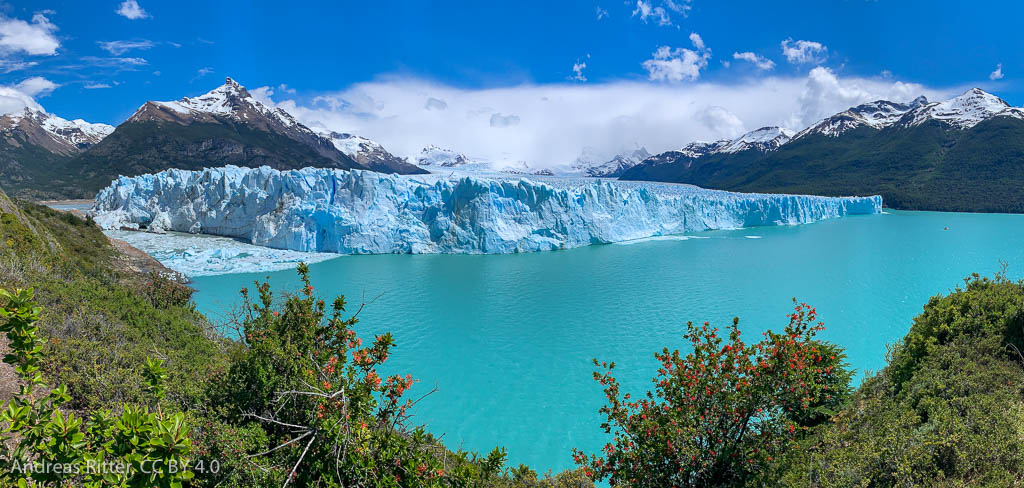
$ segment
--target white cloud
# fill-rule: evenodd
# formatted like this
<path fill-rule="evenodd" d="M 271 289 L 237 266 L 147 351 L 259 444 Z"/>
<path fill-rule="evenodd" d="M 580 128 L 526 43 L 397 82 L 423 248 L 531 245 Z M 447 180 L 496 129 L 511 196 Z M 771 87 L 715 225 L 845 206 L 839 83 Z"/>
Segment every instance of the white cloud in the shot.
<path fill-rule="evenodd" d="M 691 0 L 681 0 L 677 1 L 669 0 L 664 0 L 664 4 L 667 8 L 680 14 L 684 16 L 684 17 L 688 16 L 688 12 L 692 9 Z"/>
<path fill-rule="evenodd" d="M 569 78 L 571 80 L 583 82 L 588 81 L 583 72 L 587 65 L 585 62 L 580 61 L 576 61 L 572 68 L 574 75 Z"/>
<path fill-rule="evenodd" d="M 41 77 L 32 77 L 13 85 L 0 85 L 0 114 L 5 114 L 20 111 L 27 107 L 37 110 L 44 111 L 43 107 L 34 98 L 47 95 L 60 85 Z"/>
<path fill-rule="evenodd" d="M 100 47 L 113 55 L 118 56 L 128 51 L 136 49 L 143 50 L 150 49 L 154 44 L 148 40 L 118 40 L 114 41 L 98 41 L 97 43 Z"/>
<path fill-rule="evenodd" d="M 781 41 L 782 53 L 790 63 L 797 64 L 814 64 L 824 62 L 828 57 L 827 47 L 818 42 L 802 40 L 793 41 L 792 37 Z"/>
<path fill-rule="evenodd" d="M 134 20 L 150 17 L 150 15 L 140 6 L 136 0 L 125 0 L 120 4 L 116 13 L 129 19 Z"/>
<path fill-rule="evenodd" d="M 607 10 L 602 8 L 598 5 L 596 8 L 596 16 L 598 21 L 602 20 L 604 18 L 608 17 L 609 14 Z"/>
<path fill-rule="evenodd" d="M 83 86 L 83 88 L 88 89 L 100 89 L 111 88 L 111 85 L 106 83 L 88 83 Z"/>
<path fill-rule="evenodd" d="M 647 23 L 649 18 L 656 20 L 659 25 L 664 26 L 673 24 L 666 10 L 660 6 L 653 6 L 651 2 L 643 0 L 637 0 L 636 9 L 633 11 L 632 16 L 639 16 L 644 23 Z"/>
<path fill-rule="evenodd" d="M 678 82 L 686 80 L 691 81 L 698 79 L 700 75 L 700 70 L 707 67 L 708 61 L 711 57 L 711 50 L 706 47 L 701 37 L 696 33 L 691 33 L 689 37 L 696 51 L 684 48 L 672 48 L 668 46 L 661 46 L 653 54 L 653 58 L 642 62 L 643 67 L 647 70 L 649 79 L 653 81 L 661 81 Z"/>
<path fill-rule="evenodd" d="M 134 69 L 131 67 L 147 65 L 148 63 L 146 59 L 138 57 L 107 57 L 85 56 L 80 59 L 94 66 L 127 69 Z"/>
<path fill-rule="evenodd" d="M 570 164 L 586 146 L 594 148 L 599 157 L 610 156 L 623 147 L 638 143 L 654 153 L 678 148 L 693 140 L 714 140 L 772 124 L 799 130 L 824 117 L 868 101 L 884 98 L 904 102 L 923 94 L 932 99 L 941 99 L 962 90 L 935 90 L 920 85 L 876 78 L 845 78 L 821 67 L 804 76 L 781 77 L 773 76 L 726 84 L 701 81 L 684 84 L 667 84 L 632 81 L 579 84 L 566 83 L 477 89 L 459 88 L 425 80 L 393 77 L 358 84 L 312 98 L 280 94 L 265 97 L 267 102 L 285 109 L 313 128 L 353 133 L 374 139 L 398 156 L 415 156 L 425 145 L 436 144 L 463 152 L 470 156 L 508 164 L 523 160 L 537 168 Z M 504 118 L 514 114 L 520 121 L 497 129 L 489 124 L 495 113 Z M 424 105 L 429 99 L 444 100 L 445 110 L 427 109 Z M 250 91 L 254 96 L 262 91 L 255 89 Z"/>
<path fill-rule="evenodd" d="M 1000 62 L 997 66 L 996 70 L 991 73 L 990 72 L 989 79 L 992 80 L 998 80 L 1004 78 L 1004 74 L 1002 70 L 1002 65 Z"/>
<path fill-rule="evenodd" d="M 45 13 L 40 12 L 33 15 L 31 22 L 7 17 L 0 15 L 0 55 L 6 56 L 13 54 L 42 55 L 55 55 L 60 44 L 54 33 L 58 28 L 47 18 Z"/>
<path fill-rule="evenodd" d="M 35 76 L 24 80 L 16 85 L 17 89 L 21 92 L 31 97 L 39 97 L 47 95 L 59 86 L 59 85 L 47 79 L 37 76 Z"/>
<path fill-rule="evenodd" d="M 796 128 L 796 124 L 803 126 L 831 115 L 837 112 L 837 107 L 848 107 L 879 99 L 885 99 L 897 101 L 908 101 L 923 93 L 930 99 L 942 99 L 958 90 L 937 91 L 924 89 L 921 85 L 896 81 L 853 78 L 841 79 L 830 69 L 823 67 L 816 67 L 809 72 L 805 88 L 799 96 L 799 111 L 792 116 L 791 127 Z"/>
<path fill-rule="evenodd" d="M 774 69 L 775 64 L 773 61 L 764 57 L 751 52 L 736 52 L 732 55 L 734 59 L 747 61 L 753 64 L 759 69 L 765 71 Z"/>
<path fill-rule="evenodd" d="M 701 123 L 715 135 L 714 139 L 727 138 L 734 138 L 745 132 L 745 127 L 743 122 L 740 118 L 730 111 L 720 106 L 708 106 L 694 114 L 694 118 Z"/>

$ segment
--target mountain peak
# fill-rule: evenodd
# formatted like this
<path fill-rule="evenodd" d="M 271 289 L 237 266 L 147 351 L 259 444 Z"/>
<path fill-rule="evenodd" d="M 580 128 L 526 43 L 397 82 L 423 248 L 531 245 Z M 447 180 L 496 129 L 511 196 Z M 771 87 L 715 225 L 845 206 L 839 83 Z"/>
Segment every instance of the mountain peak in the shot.
<path fill-rule="evenodd" d="M 769 152 L 788 142 L 795 134 L 792 130 L 776 126 L 766 126 L 746 133 L 734 140 L 728 145 L 720 150 L 720 152 L 729 153 L 734 153 L 750 149 L 756 149 L 762 152 Z"/>
<path fill-rule="evenodd" d="M 997 116 L 1008 116 L 1018 118 L 1024 118 L 1024 113 L 1021 109 L 1015 108 L 1000 98 L 979 88 L 975 87 L 967 90 L 956 97 L 940 102 L 925 103 L 912 109 L 898 121 L 898 125 L 905 127 L 917 126 L 931 120 L 935 120 L 958 129 L 968 129 L 987 119 Z"/>
<path fill-rule="evenodd" d="M 26 107 L 20 111 L 7 114 L 0 118 L 0 130 L 11 130 L 17 128 L 28 135 L 33 142 L 41 145 L 52 152 L 63 154 L 70 154 L 80 151 L 97 143 L 111 133 L 115 129 L 110 125 L 98 123 L 90 123 L 80 119 L 70 121 L 36 108 Z"/>

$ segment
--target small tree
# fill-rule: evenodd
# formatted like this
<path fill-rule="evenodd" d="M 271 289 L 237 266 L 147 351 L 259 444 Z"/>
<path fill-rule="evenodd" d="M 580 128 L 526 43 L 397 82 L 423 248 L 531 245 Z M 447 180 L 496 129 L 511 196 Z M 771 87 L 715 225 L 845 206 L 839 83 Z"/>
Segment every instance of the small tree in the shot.
<path fill-rule="evenodd" d="M 14 448 L 0 456 L 0 485 L 9 482 L 18 486 L 139 486 L 178 487 L 193 476 L 187 465 L 191 445 L 182 413 L 165 414 L 158 405 L 163 396 L 166 373 L 161 360 L 147 360 L 144 374 L 157 405 L 155 413 L 145 406 L 124 405 L 119 417 L 106 410 L 92 411 L 87 421 L 59 409 L 70 398 L 63 384 L 43 394 L 47 387 L 40 371 L 44 341 L 39 337 L 37 324 L 42 310 L 35 303 L 32 289 L 9 292 L 0 288 L 0 298 L 5 302 L 0 309 L 0 332 L 6 332 L 10 351 L 2 360 L 14 367 L 22 386 L 0 413 L 0 424 L 7 424 L 0 439 L 5 446 L 12 442 Z"/>
<path fill-rule="evenodd" d="M 694 350 L 685 356 L 667 349 L 654 355 L 661 363 L 653 390 L 640 399 L 632 399 L 629 393 L 622 394 L 617 380 L 612 374 L 615 364 L 593 362 L 602 369 L 593 375 L 604 387 L 608 403 L 600 411 L 607 418 L 601 427 L 614 438 L 599 456 L 573 450 L 574 460 L 596 480 L 608 479 L 612 486 L 651 487 L 679 487 L 736 486 L 767 480 L 778 460 L 804 430 L 828 417 L 848 394 L 851 374 L 843 362 L 845 356 L 839 347 L 813 338 L 823 327 L 812 307 L 798 303 L 783 334 L 766 332 L 762 341 L 749 345 L 741 340 L 738 319 L 734 319 L 724 340 L 706 321 L 700 328 L 688 322 L 686 336 Z"/>

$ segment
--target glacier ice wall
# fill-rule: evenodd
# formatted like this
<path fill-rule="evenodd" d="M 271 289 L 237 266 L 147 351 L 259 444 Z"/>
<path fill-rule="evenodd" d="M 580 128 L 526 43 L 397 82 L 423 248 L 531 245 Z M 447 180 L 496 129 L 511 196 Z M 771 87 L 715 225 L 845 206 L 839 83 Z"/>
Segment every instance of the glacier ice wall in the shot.
<path fill-rule="evenodd" d="M 805 223 L 847 215 L 880 213 L 882 204 L 880 196 L 839 198 L 766 194 L 740 194 L 680 185 L 642 185 L 584 179 L 571 184 L 537 182 L 525 179 L 386 175 L 374 172 L 307 168 L 289 171 L 228 166 L 197 171 L 169 170 L 153 175 L 119 178 L 97 195 L 93 214 L 104 229 L 137 228 L 210 234 L 241 238 L 258 245 L 290 250 L 345 253 L 509 253 L 559 249 L 702 230 Z"/>

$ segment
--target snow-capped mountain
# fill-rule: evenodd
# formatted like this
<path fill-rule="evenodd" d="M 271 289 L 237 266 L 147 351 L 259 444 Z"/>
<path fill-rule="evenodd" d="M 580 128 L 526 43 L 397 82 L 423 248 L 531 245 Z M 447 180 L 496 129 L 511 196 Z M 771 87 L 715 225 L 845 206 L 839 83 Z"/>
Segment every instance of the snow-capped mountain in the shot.
<path fill-rule="evenodd" d="M 710 142 L 702 141 L 695 141 L 688 144 L 676 152 L 683 156 L 690 158 L 697 158 L 720 152 L 724 148 L 731 144 L 734 141 L 727 139 Z"/>
<path fill-rule="evenodd" d="M 473 162 L 463 154 L 450 149 L 442 148 L 435 145 L 429 145 L 421 150 L 420 154 L 416 158 L 416 165 L 426 168 L 456 168 L 465 166 Z"/>
<path fill-rule="evenodd" d="M 404 158 L 397 157 L 389 152 L 380 144 L 367 138 L 347 133 L 329 132 L 323 132 L 319 134 L 329 139 L 336 148 L 362 165 L 373 170 L 386 173 L 395 172 L 406 174 L 424 173 L 425 171 L 411 164 Z"/>
<path fill-rule="evenodd" d="M 990 118 L 1004 116 L 1020 119 L 1024 119 L 1024 112 L 1021 108 L 1013 107 L 1003 100 L 996 96 L 978 88 L 973 88 L 960 95 L 951 99 L 940 102 L 926 103 L 918 106 L 904 114 L 894 125 L 901 127 L 911 127 L 920 125 L 930 120 L 935 120 L 956 129 L 969 129 Z"/>
<path fill-rule="evenodd" d="M 572 170 L 581 171 L 587 176 L 594 177 L 618 177 L 625 171 L 635 166 L 652 155 L 645 148 L 635 144 L 633 148 L 624 149 L 609 159 L 602 162 L 595 156 L 593 148 L 585 148 L 572 166 Z"/>
<path fill-rule="evenodd" d="M 77 119 L 70 121 L 46 112 L 27 107 L 23 111 L 6 114 L 0 117 L 0 133 L 10 134 L 14 131 L 19 131 L 27 137 L 27 142 L 44 147 L 51 152 L 63 155 L 75 154 L 94 145 L 113 132 L 114 127 L 106 124 L 87 122 L 81 119 Z"/>
<path fill-rule="evenodd" d="M 154 119 L 168 119 L 176 121 L 200 121 L 217 116 L 226 116 L 249 123 L 258 123 L 264 117 L 284 126 L 289 127 L 299 125 L 298 120 L 282 109 L 269 107 L 250 95 L 244 87 L 228 76 L 223 84 L 201 96 L 193 97 L 185 97 L 177 101 L 148 101 L 128 119 L 129 123 Z"/>
<path fill-rule="evenodd" d="M 813 134 L 820 134 L 831 137 L 836 137 L 850 130 L 865 126 L 877 129 L 881 129 L 893 125 L 908 112 L 916 108 L 930 104 L 923 95 L 908 104 L 879 100 L 859 105 L 824 119 L 799 132 L 793 139 L 797 139 Z"/>
<path fill-rule="evenodd" d="M 750 149 L 754 149 L 763 153 L 773 151 L 790 141 L 795 134 L 792 130 L 775 126 L 769 126 L 760 128 L 746 133 L 733 140 L 727 145 L 716 150 L 715 153 L 736 153 Z"/>
<path fill-rule="evenodd" d="M 871 102 L 856 106 L 820 121 L 797 134 L 793 139 L 798 139 L 811 134 L 821 134 L 834 137 L 853 129 L 866 126 L 876 129 L 882 129 L 890 127 L 914 127 L 931 120 L 937 121 L 950 128 L 962 130 L 971 128 L 981 122 L 993 117 L 1004 116 L 1024 119 L 1024 110 L 1010 105 L 998 97 L 978 88 L 973 88 L 958 96 L 941 102 L 930 102 L 923 95 L 907 104 L 883 100 Z"/>
<path fill-rule="evenodd" d="M 820 121 L 790 139 L 786 131 L 759 130 L 731 142 L 725 148 L 696 152 L 692 158 L 677 150 L 649 158 L 623 175 L 623 179 L 675 182 L 732 191 L 834 195 L 881 194 L 889 206 L 902 209 L 950 211 L 1024 212 L 1024 198 L 1019 189 L 1024 173 L 1024 111 L 977 87 L 951 99 L 933 103 L 921 96 L 908 104 L 882 100 L 858 105 Z M 763 152 L 749 150 L 732 152 L 740 147 L 759 147 Z M 815 134 L 827 137 L 806 137 Z"/>

